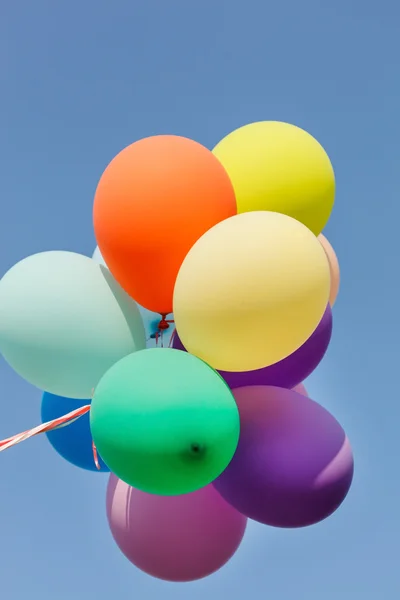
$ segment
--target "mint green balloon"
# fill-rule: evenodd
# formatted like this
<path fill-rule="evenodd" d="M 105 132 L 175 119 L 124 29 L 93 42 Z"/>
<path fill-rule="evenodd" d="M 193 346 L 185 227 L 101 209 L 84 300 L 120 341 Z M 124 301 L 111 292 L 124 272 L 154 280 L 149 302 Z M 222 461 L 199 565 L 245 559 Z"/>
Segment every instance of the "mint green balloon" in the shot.
<path fill-rule="evenodd" d="M 173 349 L 148 349 L 123 358 L 104 375 L 95 391 L 90 413 L 92 436 L 100 455 L 111 471 L 126 483 L 145 492 L 168 496 L 190 493 L 209 484 L 223 472 L 231 460 L 238 444 L 240 426 L 237 405 L 229 388 L 217 372 L 195 356 Z"/>
<path fill-rule="evenodd" d="M 136 303 L 126 294 L 108 271 L 90 258 L 76 253 L 61 251 L 52 251 L 33 255 L 19 262 L 4 275 L 0 282 L 0 350 L 6 360 L 15 371 L 30 383 L 50 393 L 71 398 L 90 398 L 93 390 L 103 375 L 112 365 L 123 357 L 145 347 L 145 335 L 143 322 Z"/>

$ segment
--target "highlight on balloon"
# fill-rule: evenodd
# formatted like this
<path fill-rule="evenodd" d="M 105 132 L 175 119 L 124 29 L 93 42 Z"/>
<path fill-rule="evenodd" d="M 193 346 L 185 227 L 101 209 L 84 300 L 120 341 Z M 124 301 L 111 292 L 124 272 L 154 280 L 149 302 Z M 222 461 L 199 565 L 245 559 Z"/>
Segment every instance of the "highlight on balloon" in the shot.
<path fill-rule="evenodd" d="M 331 340 L 340 276 L 338 259 L 324 232 L 335 201 L 335 175 L 327 152 L 311 134 L 291 124 L 269 121 L 248 124 L 227 135 L 211 150 L 193 140 L 173 135 L 159 135 L 136 141 L 116 155 L 99 178 L 93 201 L 93 225 L 97 246 L 90 257 L 71 251 L 45 251 L 25 258 L 4 274 L 0 282 L 0 350 L 5 360 L 22 378 L 43 392 L 38 414 L 42 424 L 0 442 L 0 453 L 45 432 L 51 450 L 73 467 L 109 475 L 105 509 L 113 540 L 132 564 L 152 577 L 173 582 L 187 582 L 210 576 L 232 560 L 241 546 L 249 519 L 269 527 L 292 529 L 311 526 L 332 516 L 344 502 L 352 484 L 354 464 L 350 440 L 335 417 L 308 395 L 304 382 L 323 360 Z"/>

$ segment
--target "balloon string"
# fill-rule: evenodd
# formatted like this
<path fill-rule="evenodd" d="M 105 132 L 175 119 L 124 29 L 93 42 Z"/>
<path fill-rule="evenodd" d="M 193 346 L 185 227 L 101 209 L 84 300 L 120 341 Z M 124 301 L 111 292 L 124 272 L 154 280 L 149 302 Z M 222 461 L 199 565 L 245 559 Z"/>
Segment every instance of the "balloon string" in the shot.
<path fill-rule="evenodd" d="M 98 454 L 96 446 L 94 442 L 94 440 L 92 440 L 92 451 L 93 455 L 94 463 L 97 469 L 97 470 L 101 470 L 101 467 L 98 458 Z M 93 400 L 94 395 L 95 391 L 95 388 L 92 388 L 91 393 L 91 400 Z"/>
<path fill-rule="evenodd" d="M 171 336 L 168 347 L 171 348 L 173 347 L 173 343 L 177 333 L 176 328 L 175 328 Z"/>
<path fill-rule="evenodd" d="M 93 440 L 92 443 L 92 447 L 94 462 L 97 469 L 97 470 L 101 470 L 101 467 L 99 462 L 97 449 L 95 444 Z"/>
<path fill-rule="evenodd" d="M 64 427 L 71 424 L 90 411 L 90 405 L 86 405 L 63 416 L 33 428 L 0 441 L 0 452 L 1 452 L 26 440 L 39 434 L 44 433 Z"/>
<path fill-rule="evenodd" d="M 165 347 L 164 346 L 164 337 L 163 335 L 166 330 L 171 326 L 169 325 L 174 323 L 173 319 L 168 320 L 166 317 L 167 317 L 167 313 L 160 313 L 161 317 L 161 319 L 158 324 L 158 330 L 155 335 L 156 344 L 157 346 L 160 339 L 161 343 L 161 348 Z"/>

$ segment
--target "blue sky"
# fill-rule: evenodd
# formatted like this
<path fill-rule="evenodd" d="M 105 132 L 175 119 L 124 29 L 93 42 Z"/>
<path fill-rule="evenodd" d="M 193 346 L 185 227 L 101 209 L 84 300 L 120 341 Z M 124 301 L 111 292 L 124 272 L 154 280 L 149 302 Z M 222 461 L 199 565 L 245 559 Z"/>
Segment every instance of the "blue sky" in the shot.
<path fill-rule="evenodd" d="M 2 545 L 0 568 L 0 597 L 19 600 L 29 596 L 49 600 L 128 598 L 191 600 L 206 598 L 294 600 L 394 600 L 400 596 L 399 555 L 400 521 L 398 347 L 399 241 L 400 81 L 398 25 L 400 10 L 395 0 L 322 2 L 315 0 L 269 2 L 258 0 L 151 1 L 7 1 L 1 7 L 0 32 L 0 206 L 0 275 L 28 254 L 51 249 L 68 249 L 90 255 L 96 245 L 90 219 L 94 189 L 105 166 L 120 149 L 139 138 L 158 133 L 182 134 L 211 147 L 228 132 L 248 122 L 266 119 L 284 120 L 305 128 L 321 142 L 331 157 L 337 177 L 337 203 L 325 232 L 337 251 L 342 270 L 342 287 L 334 312 L 334 334 L 327 356 L 307 384 L 311 396 L 329 409 L 346 429 L 354 449 L 356 464 L 354 485 L 346 502 L 334 516 L 318 526 L 298 531 L 283 531 L 252 525 L 239 552 L 224 570 L 201 582 L 179 586 L 150 579 L 128 564 L 113 543 L 105 519 L 105 491 L 107 476 L 79 471 L 57 456 L 42 436 L 0 455 L 0 530 Z M 0 437 L 7 437 L 40 422 L 40 392 L 26 384 L 2 361 L 0 365 Z"/>

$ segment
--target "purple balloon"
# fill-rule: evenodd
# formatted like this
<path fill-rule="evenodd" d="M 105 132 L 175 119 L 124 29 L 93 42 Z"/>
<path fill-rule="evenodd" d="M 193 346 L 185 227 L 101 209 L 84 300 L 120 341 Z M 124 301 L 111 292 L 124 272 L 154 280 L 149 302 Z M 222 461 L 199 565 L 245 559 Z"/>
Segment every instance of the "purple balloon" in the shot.
<path fill-rule="evenodd" d="M 226 501 L 249 518 L 271 526 L 289 528 L 309 526 L 329 517 L 341 504 L 349 491 L 353 476 L 353 456 L 349 442 L 341 426 L 327 410 L 308 398 L 293 391 L 275 387 L 254 386 L 236 389 L 233 393 L 239 408 L 241 423 L 241 433 L 238 447 L 231 462 L 223 473 L 213 484 Z"/>
<path fill-rule="evenodd" d="M 290 389 L 302 382 L 314 371 L 322 359 L 328 347 L 331 338 L 332 330 L 332 314 L 331 307 L 328 305 L 324 314 L 319 324 L 316 329 L 307 341 L 296 351 L 286 358 L 272 365 L 256 370 L 244 372 L 233 372 L 219 371 L 231 389 L 253 385 L 276 386 Z M 186 351 L 181 341 L 177 332 L 174 333 L 172 344 L 173 348 Z"/>
<path fill-rule="evenodd" d="M 207 576 L 218 570 L 229 561 L 239 547 L 246 529 L 247 518 L 225 501 L 211 484 L 197 491 L 185 495 L 164 497 L 146 493 L 131 487 L 111 474 L 107 491 L 107 515 L 112 534 L 118 546 L 128 559 L 141 570 L 154 577 L 170 581 L 181 582 L 193 581 Z"/>

